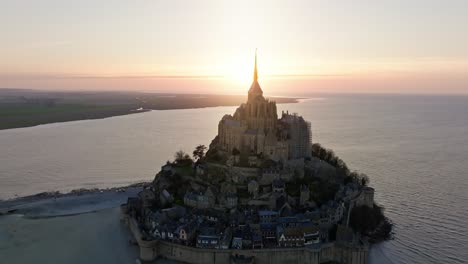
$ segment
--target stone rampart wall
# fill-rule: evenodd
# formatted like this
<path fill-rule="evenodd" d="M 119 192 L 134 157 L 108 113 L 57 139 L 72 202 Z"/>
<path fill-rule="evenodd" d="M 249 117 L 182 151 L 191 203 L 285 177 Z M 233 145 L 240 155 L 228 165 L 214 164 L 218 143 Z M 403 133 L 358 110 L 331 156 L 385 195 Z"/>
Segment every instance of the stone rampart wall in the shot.
<path fill-rule="evenodd" d="M 142 239 L 142 235 L 138 227 L 136 220 L 132 218 L 127 218 L 127 222 L 140 247 L 140 258 L 146 261 L 150 261 L 159 257 L 187 263 L 202 264 L 231 264 L 231 256 L 240 255 L 248 257 L 254 257 L 254 263 L 259 264 L 266 264 L 297 263 L 318 264 L 330 261 L 335 261 L 346 264 L 368 264 L 368 246 L 359 247 L 355 246 L 337 245 L 333 243 L 324 244 L 317 248 L 308 247 L 296 248 L 282 248 L 268 249 L 242 250 L 230 249 L 226 250 L 216 249 L 203 249 L 190 247 L 161 240 L 146 241 Z"/>

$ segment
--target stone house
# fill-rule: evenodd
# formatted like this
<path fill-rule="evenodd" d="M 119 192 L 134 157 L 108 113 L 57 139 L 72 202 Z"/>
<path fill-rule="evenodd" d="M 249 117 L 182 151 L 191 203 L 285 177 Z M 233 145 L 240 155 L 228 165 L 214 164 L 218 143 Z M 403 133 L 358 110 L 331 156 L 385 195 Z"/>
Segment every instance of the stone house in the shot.
<path fill-rule="evenodd" d="M 178 228 L 176 231 L 177 234 L 178 232 L 178 238 L 182 243 L 189 244 L 192 242 L 195 237 L 197 230 L 197 225 L 195 221 L 192 221 L 188 223 L 178 227 Z"/>
<path fill-rule="evenodd" d="M 253 233 L 249 225 L 245 225 L 241 230 L 242 230 L 242 248 L 245 249 L 251 249 L 252 247 L 252 243 Z"/>
<path fill-rule="evenodd" d="M 165 189 L 164 188 L 162 192 L 161 190 L 159 197 L 160 203 L 162 206 L 165 206 L 172 203 L 173 201 L 174 200 L 172 195 Z"/>
<path fill-rule="evenodd" d="M 142 203 L 142 206 L 145 208 L 151 207 L 155 202 L 156 200 L 156 196 L 154 192 L 150 188 L 146 188 L 137 194 Z"/>
<path fill-rule="evenodd" d="M 161 238 L 161 239 L 168 240 L 172 241 L 178 237 L 178 234 L 176 234 L 177 226 L 174 224 L 168 224 L 163 226 L 162 226 L 159 228 L 158 228 Z"/>
<path fill-rule="evenodd" d="M 310 225 L 304 225 L 302 228 L 304 236 L 304 245 L 311 245 L 320 243 L 320 230 L 318 226 Z"/>
<path fill-rule="evenodd" d="M 258 210 L 259 219 L 260 223 L 267 223 L 276 222 L 277 218 L 278 218 L 279 214 L 277 211 L 269 210 L 260 210 L 259 212 Z"/>
<path fill-rule="evenodd" d="M 196 247 L 201 248 L 209 248 L 211 249 L 218 248 L 220 241 L 220 236 L 216 229 L 212 227 L 202 227 L 201 229 L 200 227 L 200 232 L 197 236 L 196 241 Z"/>
<path fill-rule="evenodd" d="M 285 228 L 288 227 L 300 227 L 301 225 L 300 221 L 299 220 L 296 216 L 291 216 L 287 217 L 280 217 L 277 222 L 278 222 L 278 224 Z"/>
<path fill-rule="evenodd" d="M 242 230 L 240 228 L 236 228 L 234 232 L 232 240 L 232 244 L 231 248 L 236 249 L 242 249 Z"/>
<path fill-rule="evenodd" d="M 213 196 L 207 195 L 205 195 L 202 193 L 187 192 L 184 196 L 184 204 L 189 207 L 193 207 L 199 209 L 205 209 L 209 208 L 215 204 L 212 203 L 213 199 Z"/>
<path fill-rule="evenodd" d="M 209 209 L 205 211 L 204 214 L 206 220 L 213 223 L 216 223 L 222 220 L 223 218 L 223 212 L 212 209 Z"/>
<path fill-rule="evenodd" d="M 228 249 L 231 247 L 232 235 L 232 229 L 231 227 L 227 227 L 222 234 L 220 238 L 219 246 L 217 247 L 220 249 Z"/>
<path fill-rule="evenodd" d="M 144 219 L 144 223 L 145 227 L 149 230 L 153 229 L 157 226 L 164 222 L 165 222 L 166 219 L 165 216 L 158 211 L 144 210 L 146 211 Z"/>
<path fill-rule="evenodd" d="M 154 229 L 152 234 L 154 238 L 159 239 L 161 238 L 161 231 L 159 227 L 158 227 L 154 228 Z"/>
<path fill-rule="evenodd" d="M 278 224 L 277 229 L 277 236 L 278 246 L 281 247 L 300 247 L 304 245 L 304 237 L 303 233 L 302 228 L 298 227 L 284 227 Z"/>
<path fill-rule="evenodd" d="M 285 185 L 284 181 L 280 180 L 281 179 L 277 179 L 272 182 L 272 188 L 273 192 L 278 193 L 283 193 L 285 190 Z"/>
<path fill-rule="evenodd" d="M 276 208 L 275 208 L 279 213 L 279 215 L 283 217 L 286 216 L 290 216 L 292 215 L 292 211 L 293 209 L 288 200 L 287 196 L 283 195 L 280 195 L 276 200 Z"/>
<path fill-rule="evenodd" d="M 228 193 L 226 196 L 226 208 L 232 209 L 230 208 L 236 208 L 238 203 L 238 199 L 237 194 L 233 193 Z"/>
<path fill-rule="evenodd" d="M 252 249 L 262 249 L 263 247 L 263 241 L 261 233 L 257 232 L 253 232 L 252 237 Z"/>
<path fill-rule="evenodd" d="M 280 171 L 277 169 L 264 169 L 262 172 L 262 176 L 260 182 L 263 185 L 271 185 L 275 179 L 279 179 L 280 177 Z"/>
<path fill-rule="evenodd" d="M 268 223 L 261 223 L 260 226 L 260 231 L 265 245 L 276 245 L 277 243 L 276 231 L 277 225 L 276 223 L 270 223 L 272 222 Z"/>

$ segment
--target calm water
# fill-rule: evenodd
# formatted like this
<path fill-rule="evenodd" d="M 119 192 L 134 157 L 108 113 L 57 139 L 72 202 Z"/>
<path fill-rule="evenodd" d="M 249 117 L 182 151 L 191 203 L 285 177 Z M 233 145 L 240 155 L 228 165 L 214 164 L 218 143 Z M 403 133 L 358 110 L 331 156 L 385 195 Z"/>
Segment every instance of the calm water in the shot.
<path fill-rule="evenodd" d="M 467 263 L 468 256 L 468 97 L 394 96 L 331 96 L 308 101 L 298 104 L 279 105 L 279 111 L 286 110 L 299 113 L 312 122 L 313 140 L 331 148 L 354 169 L 367 173 L 376 192 L 376 201 L 385 206 L 387 215 L 395 222 L 395 240 L 375 246 L 371 252 L 371 263 Z M 134 182 L 152 179 L 159 167 L 179 149 L 190 151 L 198 144 L 208 144 L 216 133 L 218 120 L 225 114 L 235 112 L 232 106 L 206 109 L 161 111 L 97 120 L 71 122 L 27 128 L 0 131 L 0 198 L 7 198 L 50 190 L 69 190 L 82 187 L 104 187 L 128 184 Z"/>

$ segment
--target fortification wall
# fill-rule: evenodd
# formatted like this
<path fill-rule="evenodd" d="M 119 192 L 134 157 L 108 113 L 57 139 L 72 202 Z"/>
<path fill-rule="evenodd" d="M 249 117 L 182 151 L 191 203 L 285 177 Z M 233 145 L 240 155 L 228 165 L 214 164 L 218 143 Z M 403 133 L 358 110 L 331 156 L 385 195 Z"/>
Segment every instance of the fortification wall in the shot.
<path fill-rule="evenodd" d="M 140 258 L 145 261 L 150 261 L 158 258 L 163 258 L 187 263 L 202 264 L 231 264 L 231 256 L 242 255 L 246 257 L 254 257 L 254 263 L 259 264 L 268 264 L 297 263 L 318 264 L 330 261 L 335 261 L 346 264 L 368 264 L 368 246 L 361 247 L 341 245 L 337 245 L 333 243 L 324 244 L 316 248 L 309 247 L 295 248 L 280 248 L 270 249 L 240 250 L 230 249 L 226 250 L 214 249 L 203 249 L 190 247 L 161 240 L 146 241 L 142 239 L 142 235 L 138 227 L 136 220 L 132 218 L 128 218 L 128 224 L 140 247 Z"/>
<path fill-rule="evenodd" d="M 237 250 L 231 249 L 227 250 L 209 249 L 201 249 L 185 246 L 164 241 L 158 241 L 156 248 L 159 257 L 165 258 L 173 260 L 198 264 L 214 264 L 218 263 L 225 264 L 229 264 L 231 256 L 240 255 L 247 257 L 253 257 L 256 264 L 280 264 L 284 263 L 299 264 L 305 263 L 310 264 L 318 264 L 330 261 L 337 261 L 341 263 L 354 264 L 367 264 L 368 253 L 367 249 L 360 249 L 348 247 L 337 247 L 334 243 L 326 244 L 318 248 L 285 248 L 246 250 Z"/>

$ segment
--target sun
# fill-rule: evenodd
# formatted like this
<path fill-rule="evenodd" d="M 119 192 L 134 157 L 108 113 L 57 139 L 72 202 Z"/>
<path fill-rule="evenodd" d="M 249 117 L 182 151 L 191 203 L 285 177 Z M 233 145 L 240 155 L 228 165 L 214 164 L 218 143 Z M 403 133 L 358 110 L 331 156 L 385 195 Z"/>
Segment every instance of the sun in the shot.
<path fill-rule="evenodd" d="M 224 71 L 227 79 L 231 82 L 237 86 L 238 85 L 244 87 L 248 87 L 251 83 L 253 79 L 254 65 L 254 57 L 250 54 L 243 54 L 238 56 L 233 57 L 228 60 L 230 62 L 226 66 Z"/>
<path fill-rule="evenodd" d="M 233 66 L 231 72 L 230 70 L 229 78 L 230 80 L 239 85 L 248 85 L 252 82 L 253 70 L 249 68 L 248 68 L 244 65 L 239 65 L 237 66 Z"/>

